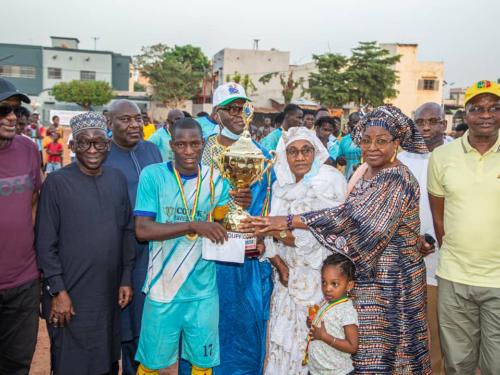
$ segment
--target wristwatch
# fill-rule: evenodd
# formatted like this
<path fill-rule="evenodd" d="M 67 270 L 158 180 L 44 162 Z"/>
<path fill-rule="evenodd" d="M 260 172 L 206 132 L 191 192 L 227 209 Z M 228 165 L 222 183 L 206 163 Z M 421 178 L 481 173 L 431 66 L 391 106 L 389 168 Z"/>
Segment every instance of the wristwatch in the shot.
<path fill-rule="evenodd" d="M 281 239 L 285 239 L 286 238 L 288 233 L 287 234 L 287 230 L 283 230 L 279 232 L 279 236 Z"/>

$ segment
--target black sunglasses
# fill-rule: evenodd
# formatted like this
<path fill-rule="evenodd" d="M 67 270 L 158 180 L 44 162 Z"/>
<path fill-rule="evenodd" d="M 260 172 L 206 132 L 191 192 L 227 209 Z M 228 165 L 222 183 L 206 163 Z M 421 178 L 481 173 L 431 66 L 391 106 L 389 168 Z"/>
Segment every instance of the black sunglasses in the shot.
<path fill-rule="evenodd" d="M 14 109 L 10 104 L 4 103 L 5 104 L 0 104 L 0 117 L 5 117 L 14 111 Z"/>

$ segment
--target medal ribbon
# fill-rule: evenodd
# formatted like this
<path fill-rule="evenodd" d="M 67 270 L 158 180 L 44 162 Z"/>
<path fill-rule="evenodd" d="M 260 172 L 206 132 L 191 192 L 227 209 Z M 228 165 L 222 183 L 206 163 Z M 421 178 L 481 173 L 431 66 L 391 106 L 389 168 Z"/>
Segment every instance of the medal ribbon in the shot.
<path fill-rule="evenodd" d="M 208 220 L 210 222 L 214 221 L 213 220 L 214 200 L 215 190 L 213 178 L 214 167 L 213 156 L 212 159 L 210 170 L 210 177 L 209 181 L 210 193 L 210 206 Z"/>
<path fill-rule="evenodd" d="M 269 169 L 266 173 L 267 175 L 267 184 L 266 195 L 262 209 L 260 214 L 261 218 L 269 215 L 269 204 L 270 200 L 271 184 L 271 174 Z"/>
<path fill-rule="evenodd" d="M 321 321 L 324 315 L 330 310 L 334 307 L 340 304 L 347 302 L 349 299 L 345 296 L 340 298 L 329 302 L 324 304 L 320 308 L 315 318 L 312 323 L 312 325 L 317 326 Z M 308 355 L 309 345 L 312 340 L 312 335 L 308 334 L 307 338 L 307 342 L 305 350 L 305 355 L 302 364 L 305 365 L 308 363 Z"/>
<path fill-rule="evenodd" d="M 191 215 L 189 214 L 189 210 L 187 201 L 183 186 L 180 175 L 174 164 L 173 169 L 176 181 L 180 191 L 181 199 L 183 203 L 187 215 L 190 222 L 194 221 L 196 213 L 200 195 L 201 189 L 201 169 L 198 165 L 197 180 L 197 184 L 193 206 Z"/>

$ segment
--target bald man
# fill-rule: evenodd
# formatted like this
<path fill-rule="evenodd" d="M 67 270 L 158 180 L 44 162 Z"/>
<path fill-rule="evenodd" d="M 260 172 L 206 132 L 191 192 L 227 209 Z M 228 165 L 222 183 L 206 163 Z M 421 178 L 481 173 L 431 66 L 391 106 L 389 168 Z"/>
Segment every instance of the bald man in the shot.
<path fill-rule="evenodd" d="M 159 148 L 162 158 L 163 162 L 173 161 L 173 155 L 172 151 L 170 147 L 170 142 L 171 138 L 170 131 L 171 127 L 175 121 L 185 117 L 183 112 L 179 109 L 173 109 L 168 113 L 166 121 L 164 126 L 156 131 L 148 140 L 150 142 L 154 144 Z"/>
<path fill-rule="evenodd" d="M 438 259 L 438 255 L 434 245 L 425 240 L 424 235 L 427 234 L 436 239 L 434 230 L 427 189 L 427 173 L 430 156 L 432 151 L 444 143 L 444 139 L 443 134 L 446 129 L 446 122 L 444 118 L 444 112 L 441 106 L 437 103 L 430 102 L 422 105 L 415 111 L 415 122 L 426 143 L 429 153 L 423 154 L 417 154 L 404 151 L 398 154 L 398 159 L 409 168 L 412 173 L 416 178 L 420 187 L 420 215 L 422 242 L 421 251 L 425 261 L 427 274 L 427 314 L 430 333 L 431 347 L 430 351 L 433 374 L 444 374 L 444 368 L 439 337 L 439 328 L 437 316 L 437 287 L 436 270 Z"/>
<path fill-rule="evenodd" d="M 111 148 L 104 165 L 120 170 L 125 177 L 128 187 L 128 193 L 131 207 L 135 207 L 136 195 L 139 178 L 142 169 L 151 164 L 160 163 L 162 159 L 158 147 L 151 143 L 142 140 L 143 117 L 139 108 L 134 102 L 124 99 L 115 101 L 108 108 L 107 124 L 112 133 L 112 141 Z M 148 243 L 135 241 L 136 255 L 136 261 L 132 273 L 132 287 L 134 297 L 131 304 L 121 311 L 121 342 L 123 375 L 134 375 L 137 371 L 138 363 L 133 360 L 137 348 L 144 302 L 144 295 L 141 291 L 146 275 L 148 260 Z"/>

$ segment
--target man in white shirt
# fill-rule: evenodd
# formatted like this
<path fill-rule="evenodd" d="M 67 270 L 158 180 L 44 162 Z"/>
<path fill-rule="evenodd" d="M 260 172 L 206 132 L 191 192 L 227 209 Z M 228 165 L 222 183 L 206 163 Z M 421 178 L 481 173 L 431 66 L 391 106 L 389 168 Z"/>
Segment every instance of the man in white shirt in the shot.
<path fill-rule="evenodd" d="M 415 113 L 415 121 L 418 129 L 422 135 L 430 152 L 425 154 L 420 154 L 410 153 L 405 151 L 398 154 L 398 159 L 408 167 L 416 178 L 420 187 L 420 207 L 421 235 L 430 234 L 435 240 L 435 235 L 429 201 L 427 191 L 427 170 L 430 156 L 432 151 L 437 147 L 441 146 L 445 141 L 443 134 L 446 128 L 446 122 L 442 108 L 439 104 L 430 102 L 424 104 L 417 109 Z M 438 261 L 438 255 L 433 245 L 429 243 L 428 244 L 422 236 L 422 244 L 421 251 L 425 258 L 427 277 L 427 297 L 428 301 L 427 312 L 430 335 L 431 346 L 430 350 L 432 367 L 433 374 L 444 374 L 444 368 L 439 337 L 437 313 L 437 282 L 435 274 Z"/>

